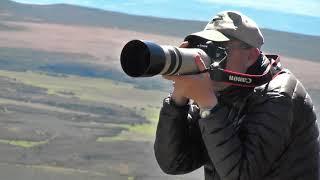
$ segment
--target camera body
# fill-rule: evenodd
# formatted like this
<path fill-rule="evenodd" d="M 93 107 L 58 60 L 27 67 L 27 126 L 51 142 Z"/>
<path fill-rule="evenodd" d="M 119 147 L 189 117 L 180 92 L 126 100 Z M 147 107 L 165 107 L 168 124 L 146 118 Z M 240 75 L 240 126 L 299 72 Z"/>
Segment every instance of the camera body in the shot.
<path fill-rule="evenodd" d="M 214 43 L 212 41 L 202 42 L 189 41 L 188 39 L 184 39 L 190 43 L 188 48 L 180 48 L 172 46 L 166 46 L 147 41 L 135 40 L 129 41 L 122 50 L 120 59 L 122 68 L 127 75 L 133 77 L 150 77 L 156 75 L 181 75 L 196 74 L 204 72 L 209 72 L 211 80 L 228 83 L 235 86 L 248 87 L 254 87 L 259 86 L 268 82 L 272 79 L 275 74 L 279 73 L 282 69 L 278 58 L 272 59 L 265 71 L 261 74 L 255 75 L 230 71 L 225 69 L 227 61 L 227 48 L 220 44 Z M 204 63 L 208 69 L 204 71 L 200 72 L 195 62 L 195 56 L 200 55 Z"/>

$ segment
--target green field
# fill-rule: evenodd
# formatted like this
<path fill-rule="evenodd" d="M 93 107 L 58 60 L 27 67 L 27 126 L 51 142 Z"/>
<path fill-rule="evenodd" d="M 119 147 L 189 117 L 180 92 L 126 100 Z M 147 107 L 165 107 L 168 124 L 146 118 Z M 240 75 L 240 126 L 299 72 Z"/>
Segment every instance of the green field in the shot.
<path fill-rule="evenodd" d="M 48 141 L 38 141 L 40 142 L 31 141 L 15 140 L 10 140 L 0 139 L 0 143 L 5 144 L 14 145 L 12 146 L 17 146 L 25 148 L 30 148 L 41 145 L 48 143 Z"/>
<path fill-rule="evenodd" d="M 87 100 L 97 102 L 101 102 L 112 103 L 132 108 L 145 108 L 149 106 L 153 107 L 157 107 L 161 104 L 161 100 L 165 97 L 167 93 L 161 91 L 149 90 L 144 90 L 135 88 L 132 84 L 122 83 L 115 81 L 104 79 L 92 78 L 88 78 L 76 76 L 50 76 L 44 73 L 39 72 L 22 72 L 8 71 L 0 70 L 0 76 L 8 77 L 25 84 L 43 88 L 47 89 L 48 94 L 53 94 L 61 96 L 71 96 L 79 98 L 82 100 Z"/>
<path fill-rule="evenodd" d="M 149 141 L 153 139 L 156 129 L 156 125 L 158 118 L 159 108 L 163 97 L 165 97 L 166 93 L 160 91 L 144 90 L 136 88 L 131 84 L 115 82 L 111 80 L 94 78 L 88 78 L 76 76 L 70 76 L 60 75 L 51 76 L 44 73 L 27 71 L 28 72 L 20 72 L 0 70 L 0 76 L 12 79 L 17 83 L 19 83 L 35 87 L 43 88 L 47 90 L 47 94 L 50 95 L 60 96 L 66 98 L 77 98 L 81 100 L 99 103 L 107 103 L 116 104 L 131 109 L 146 118 L 149 122 L 144 124 L 105 124 L 105 127 L 120 127 L 126 129 L 126 131 L 122 131 L 118 136 L 112 137 L 101 137 L 97 138 L 97 142 L 103 142 L 127 140 L 134 141 Z M 75 112 L 62 108 L 64 107 L 55 107 L 41 104 L 21 102 L 5 99 L 1 99 L 1 104 L 18 104 L 33 107 L 40 108 L 44 110 L 52 110 L 62 112 Z M 14 141 L 10 140 L 2 140 L 0 143 L 5 143 L 13 145 L 19 145 L 25 147 L 32 147 L 36 145 L 36 143 L 19 140 Z"/>

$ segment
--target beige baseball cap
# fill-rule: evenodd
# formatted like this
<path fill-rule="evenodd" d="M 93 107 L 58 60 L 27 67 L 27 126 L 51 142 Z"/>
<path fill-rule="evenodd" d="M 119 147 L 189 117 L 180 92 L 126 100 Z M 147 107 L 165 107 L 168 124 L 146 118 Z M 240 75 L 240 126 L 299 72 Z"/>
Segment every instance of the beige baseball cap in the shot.
<path fill-rule="evenodd" d="M 228 41 L 235 38 L 248 44 L 252 46 L 260 49 L 264 42 L 263 36 L 258 26 L 253 20 L 239 12 L 233 11 L 225 11 L 217 14 L 206 26 L 203 31 L 197 32 L 188 36 L 196 36 L 213 41 L 219 42 Z M 186 40 L 189 37 L 187 36 Z"/>

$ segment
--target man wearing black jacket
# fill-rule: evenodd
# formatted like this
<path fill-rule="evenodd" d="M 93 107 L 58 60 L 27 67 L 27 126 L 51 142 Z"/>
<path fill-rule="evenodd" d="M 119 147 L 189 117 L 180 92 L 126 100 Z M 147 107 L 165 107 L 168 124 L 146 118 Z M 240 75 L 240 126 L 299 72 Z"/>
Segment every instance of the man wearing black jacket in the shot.
<path fill-rule="evenodd" d="M 154 147 L 155 155 L 159 165 L 164 172 L 170 174 L 184 174 L 195 170 L 203 166 L 206 180 L 231 180 L 235 179 L 246 180 L 291 180 L 295 179 L 308 180 L 319 180 L 319 156 L 318 127 L 316 121 L 316 117 L 310 97 L 303 86 L 290 71 L 281 67 L 278 62 L 279 58 L 275 55 L 265 55 L 259 50 L 264 42 L 262 34 L 253 20 L 238 12 L 226 11 L 218 14 L 207 25 L 204 30 L 190 35 L 185 39 L 190 42 L 184 42 L 180 47 L 192 47 L 190 40 L 195 39 L 217 43 L 226 50 L 226 56 L 222 67 L 229 72 L 235 72 L 239 74 L 246 74 L 249 79 L 243 78 L 231 78 L 227 81 L 212 80 L 211 74 L 207 72 L 196 75 L 172 76 L 163 76 L 167 79 L 173 81 L 173 91 L 169 97 L 165 98 L 160 114 Z M 236 82 L 249 82 L 251 75 L 262 75 L 270 71 L 272 76 L 269 81 L 258 86 L 248 86 L 240 85 Z M 200 71 L 207 70 L 200 56 L 196 56 L 195 61 Z"/>

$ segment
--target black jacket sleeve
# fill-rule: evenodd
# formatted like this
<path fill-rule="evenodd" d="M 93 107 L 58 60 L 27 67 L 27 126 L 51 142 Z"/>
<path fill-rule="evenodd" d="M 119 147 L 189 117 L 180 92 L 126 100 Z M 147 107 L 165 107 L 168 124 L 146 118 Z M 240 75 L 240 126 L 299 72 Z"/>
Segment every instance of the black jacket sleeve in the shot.
<path fill-rule="evenodd" d="M 170 98 L 166 98 L 164 101 L 163 106 L 160 112 L 159 122 L 158 123 L 154 147 L 155 153 L 156 158 L 160 167 L 165 173 L 170 174 L 182 174 L 190 172 L 200 167 L 204 164 L 204 160 L 208 158 L 202 156 L 207 155 L 201 135 L 198 124 L 197 120 L 193 120 L 189 113 L 190 105 L 180 107 L 170 104 Z"/>
<path fill-rule="evenodd" d="M 281 154 L 285 149 L 290 133 L 292 114 L 292 105 L 290 97 L 278 93 L 276 96 L 265 98 L 260 101 L 256 99 L 254 104 L 251 104 L 247 113 L 239 118 L 239 121 L 235 121 L 237 114 L 232 111 L 228 106 L 222 106 L 208 117 L 199 121 L 202 136 L 210 158 L 217 172 L 221 178 L 231 180 L 235 179 L 246 180 L 254 180 L 261 179 L 269 171 L 272 164 Z"/>

